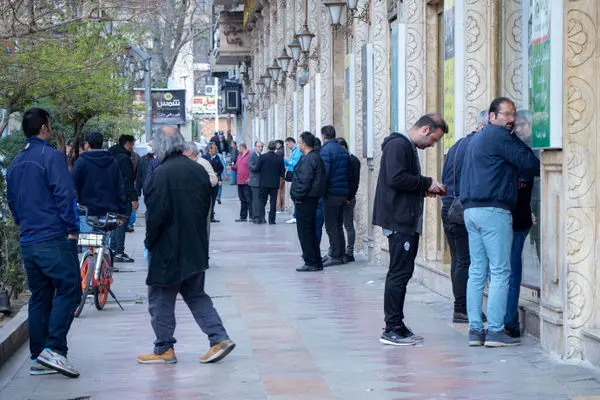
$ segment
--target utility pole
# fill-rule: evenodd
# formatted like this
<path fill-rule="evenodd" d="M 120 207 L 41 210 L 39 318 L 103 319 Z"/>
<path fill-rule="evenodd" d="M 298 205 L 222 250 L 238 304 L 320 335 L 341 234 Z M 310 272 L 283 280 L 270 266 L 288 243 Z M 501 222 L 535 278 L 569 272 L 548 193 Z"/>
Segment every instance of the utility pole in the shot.
<path fill-rule="evenodd" d="M 131 49 L 133 53 L 138 59 L 144 63 L 144 80 L 145 102 L 146 113 L 145 126 L 145 140 L 146 142 L 151 139 L 152 135 L 152 121 L 151 88 L 151 57 L 137 45 L 132 45 Z"/>

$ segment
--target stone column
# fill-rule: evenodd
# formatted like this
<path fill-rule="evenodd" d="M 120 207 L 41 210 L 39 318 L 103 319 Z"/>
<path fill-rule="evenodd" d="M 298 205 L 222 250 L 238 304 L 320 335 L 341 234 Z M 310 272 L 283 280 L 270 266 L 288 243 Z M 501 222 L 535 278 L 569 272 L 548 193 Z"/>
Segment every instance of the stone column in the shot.
<path fill-rule="evenodd" d="M 320 22 L 319 40 L 320 60 L 321 91 L 320 108 L 320 126 L 333 124 L 333 117 L 332 113 L 333 101 L 333 93 L 332 39 L 331 18 L 327 7 L 323 6 L 318 14 Z"/>
<path fill-rule="evenodd" d="M 369 35 L 369 29 L 367 23 L 358 19 L 354 19 L 350 22 L 353 35 L 352 51 L 355 57 L 355 83 L 356 88 L 355 95 L 356 114 L 351 118 L 355 118 L 356 132 L 356 155 L 361 161 L 361 172 L 359 189 L 357 195 L 357 204 L 355 209 L 356 249 L 362 248 L 365 249 L 365 243 L 373 250 L 372 233 L 373 229 L 371 223 L 372 210 L 370 209 L 368 200 L 370 187 L 368 180 L 369 174 L 369 167 L 366 159 L 362 157 L 363 153 L 363 134 L 362 107 L 363 92 L 362 89 L 362 62 L 361 55 L 362 47 L 367 43 Z M 358 9 L 360 10 L 367 6 L 369 0 L 359 0 L 358 5 Z"/>

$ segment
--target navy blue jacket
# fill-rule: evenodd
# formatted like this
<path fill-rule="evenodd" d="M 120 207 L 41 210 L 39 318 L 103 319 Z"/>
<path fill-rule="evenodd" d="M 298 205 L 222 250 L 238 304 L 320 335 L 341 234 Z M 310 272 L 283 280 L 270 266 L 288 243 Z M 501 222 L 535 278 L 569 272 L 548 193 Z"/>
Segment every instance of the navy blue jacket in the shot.
<path fill-rule="evenodd" d="M 126 215 L 128 210 L 128 205 L 126 198 L 122 176 L 118 163 L 111 153 L 105 150 L 93 150 L 82 153 L 75 162 L 71 173 L 74 185 L 77 193 L 77 197 L 80 204 L 88 208 L 88 212 L 90 216 L 103 216 L 109 212 L 118 213 L 122 215 Z"/>
<path fill-rule="evenodd" d="M 475 133 L 474 131 L 472 133 L 456 142 L 449 150 L 443 167 L 442 178 L 442 184 L 446 186 L 447 190 L 447 195 L 442 198 L 442 215 L 447 215 L 448 210 L 455 196 L 460 198 L 460 181 L 465 152 L 469 142 Z M 456 187 L 453 185 L 456 180 Z"/>
<path fill-rule="evenodd" d="M 347 150 L 334 140 L 330 140 L 323 145 L 320 151 L 320 155 L 325 167 L 325 178 L 326 190 L 325 197 L 329 196 L 336 197 L 349 197 L 349 155 Z"/>
<path fill-rule="evenodd" d="M 79 221 L 76 209 L 75 191 L 71 177 L 69 173 L 65 156 L 60 153 L 46 142 L 38 138 L 29 138 L 26 147 L 15 158 L 8 169 L 7 178 L 7 200 L 15 222 L 20 228 L 20 243 L 35 243 L 79 233 Z"/>
<path fill-rule="evenodd" d="M 467 147 L 463 163 L 460 182 L 460 198 L 465 209 L 479 207 L 495 207 L 513 211 L 517 204 L 518 177 L 521 172 L 534 176 L 539 176 L 540 170 L 540 164 L 539 160 L 528 146 L 514 134 L 503 127 L 488 124 L 482 131 L 472 137 Z"/>

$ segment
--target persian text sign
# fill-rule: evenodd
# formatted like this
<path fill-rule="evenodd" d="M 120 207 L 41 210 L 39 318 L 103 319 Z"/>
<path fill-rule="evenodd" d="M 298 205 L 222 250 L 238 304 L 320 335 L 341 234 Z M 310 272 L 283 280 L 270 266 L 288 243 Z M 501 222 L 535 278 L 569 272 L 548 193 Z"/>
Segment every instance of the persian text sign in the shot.
<path fill-rule="evenodd" d="M 532 28 L 529 46 L 529 62 L 531 74 L 529 103 L 532 119 L 532 143 L 534 148 L 540 148 L 549 147 L 551 143 L 550 122 L 550 97 L 551 56 L 550 21 L 551 15 L 550 4 L 548 0 L 531 0 L 531 6 L 530 8 Z"/>

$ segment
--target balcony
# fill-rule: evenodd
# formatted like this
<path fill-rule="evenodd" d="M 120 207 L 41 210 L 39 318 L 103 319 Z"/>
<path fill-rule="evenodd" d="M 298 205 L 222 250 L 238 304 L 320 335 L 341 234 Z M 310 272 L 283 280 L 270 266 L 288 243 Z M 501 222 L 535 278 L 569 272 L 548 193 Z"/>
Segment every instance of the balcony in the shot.
<path fill-rule="evenodd" d="M 243 23 L 244 11 L 224 11 L 220 13 L 218 22 L 215 31 L 215 37 L 216 41 L 212 56 L 213 65 L 237 65 L 251 54 L 249 37 Z"/>

